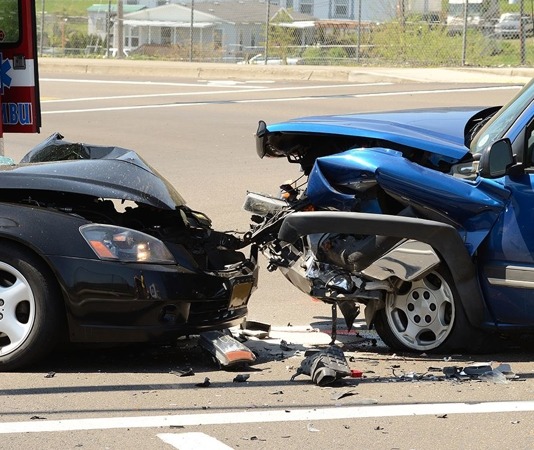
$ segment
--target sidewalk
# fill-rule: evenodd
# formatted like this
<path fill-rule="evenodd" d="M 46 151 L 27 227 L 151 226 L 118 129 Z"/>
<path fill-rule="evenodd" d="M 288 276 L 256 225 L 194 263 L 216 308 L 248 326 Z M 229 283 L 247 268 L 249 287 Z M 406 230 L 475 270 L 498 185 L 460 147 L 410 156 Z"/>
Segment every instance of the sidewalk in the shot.
<path fill-rule="evenodd" d="M 127 77 L 133 75 L 150 79 L 157 78 L 184 78 L 204 80 L 268 80 L 352 82 L 356 83 L 375 82 L 383 82 L 406 83 L 410 82 L 435 83 L 452 83 L 524 84 L 534 77 L 534 68 L 402 68 L 368 67 L 310 66 L 274 66 L 162 61 L 99 59 L 51 58 L 44 57 L 39 60 L 40 75 L 84 74 Z"/>

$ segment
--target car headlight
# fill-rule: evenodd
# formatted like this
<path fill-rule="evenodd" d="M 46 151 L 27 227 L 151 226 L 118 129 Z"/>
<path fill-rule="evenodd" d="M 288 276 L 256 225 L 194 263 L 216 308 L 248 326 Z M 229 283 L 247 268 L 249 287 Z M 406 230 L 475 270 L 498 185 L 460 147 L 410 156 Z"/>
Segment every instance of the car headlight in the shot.
<path fill-rule="evenodd" d="M 79 227 L 80 232 L 89 245 L 98 257 L 103 260 L 111 260 L 125 262 L 158 263 L 175 263 L 175 259 L 162 241 L 147 234 L 134 230 L 118 226 L 99 224 L 90 224 Z"/>

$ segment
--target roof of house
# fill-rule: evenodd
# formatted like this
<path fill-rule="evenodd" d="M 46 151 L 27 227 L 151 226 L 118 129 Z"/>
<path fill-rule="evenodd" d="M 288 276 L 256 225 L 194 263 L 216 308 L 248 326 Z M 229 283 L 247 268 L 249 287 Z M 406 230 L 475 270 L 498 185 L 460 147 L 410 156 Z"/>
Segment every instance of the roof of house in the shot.
<path fill-rule="evenodd" d="M 182 26 L 182 24 L 191 23 L 191 11 L 190 7 L 174 4 L 169 4 L 157 7 L 145 9 L 124 15 L 124 24 L 146 26 L 148 25 L 161 26 Z M 195 7 L 194 16 L 194 22 L 196 25 L 205 24 L 211 24 L 224 21 L 224 20 L 214 15 L 198 11 Z"/>
<path fill-rule="evenodd" d="M 87 10 L 88 12 L 107 13 L 110 9 L 112 14 L 117 14 L 117 5 L 115 4 L 107 5 L 109 4 L 92 4 Z M 125 14 L 141 10 L 147 7 L 143 5 L 129 5 L 123 4 L 123 11 Z"/>
<path fill-rule="evenodd" d="M 267 12 L 267 3 L 262 1 L 232 0 L 226 1 L 199 2 L 194 4 L 195 11 L 199 11 L 211 14 L 231 23 L 265 23 Z M 295 21 L 309 21 L 315 18 L 309 15 L 282 8 L 278 8 L 274 5 L 271 5 L 269 10 L 270 20 L 282 11 L 288 14 L 289 18 Z"/>

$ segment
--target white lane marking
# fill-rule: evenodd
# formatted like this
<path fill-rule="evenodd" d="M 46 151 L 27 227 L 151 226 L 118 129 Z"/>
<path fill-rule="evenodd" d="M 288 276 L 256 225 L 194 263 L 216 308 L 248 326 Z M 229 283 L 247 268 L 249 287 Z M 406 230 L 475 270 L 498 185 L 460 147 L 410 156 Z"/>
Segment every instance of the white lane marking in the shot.
<path fill-rule="evenodd" d="M 192 96 L 225 94 L 236 93 L 235 89 L 230 90 L 225 90 L 202 92 L 195 91 L 193 92 L 179 92 L 148 94 L 142 94 L 115 96 L 86 97 L 66 99 L 57 99 L 43 100 L 42 103 L 51 103 L 74 102 L 88 101 L 107 100 L 128 99 L 147 98 Z M 293 91 L 297 88 L 293 87 L 287 87 L 273 88 L 247 85 L 249 86 L 242 86 L 242 91 L 247 93 L 285 91 Z M 353 83 L 346 85 L 318 85 L 297 87 L 300 90 L 331 89 L 351 87 L 355 86 Z M 390 85 L 393 83 L 370 83 L 366 84 L 359 84 L 358 87 L 365 87 Z M 182 84 L 179 86 L 198 86 L 196 85 Z"/>
<path fill-rule="evenodd" d="M 54 78 L 44 78 L 40 77 L 40 81 L 52 82 L 69 83 L 92 84 L 105 84 L 112 85 L 110 84 L 127 85 L 154 86 L 163 86 L 186 87 L 203 87 L 198 82 L 194 83 L 175 82 L 149 81 L 137 81 L 115 80 L 105 80 L 83 79 Z"/>
<path fill-rule="evenodd" d="M 62 114 L 94 112 L 119 111 L 132 110 L 147 109 L 170 108 L 178 107 L 203 106 L 210 104 L 206 102 L 202 102 L 200 103 L 186 103 L 178 104 L 156 105 L 142 105 L 134 106 L 114 107 L 102 108 L 80 109 L 67 110 L 51 111 L 44 111 L 40 114 Z"/>
<path fill-rule="evenodd" d="M 181 434 L 163 433 L 157 434 L 158 437 L 166 443 L 180 450 L 197 450 L 201 449 L 212 450 L 233 450 L 232 448 L 212 437 L 203 433 L 197 432 L 192 432 L 188 433 L 179 433 Z"/>
<path fill-rule="evenodd" d="M 438 94 L 457 92 L 467 92 L 488 91 L 512 89 L 520 89 L 516 86 L 512 87 L 509 86 L 505 87 L 481 88 L 471 88 L 413 91 L 391 92 L 341 95 L 347 98 L 367 98 L 372 97 L 395 96 Z M 178 103 L 151 105 L 143 105 L 80 109 L 49 111 L 42 111 L 42 114 L 59 114 L 76 113 L 97 112 L 146 109 L 168 108 L 194 106 L 203 106 L 211 103 L 205 102 L 202 103 L 193 102 L 189 103 Z M 217 104 L 224 103 L 242 104 L 251 103 L 289 102 L 315 100 L 326 100 L 339 97 L 335 96 L 331 97 L 327 96 L 315 96 L 311 97 L 298 97 L 265 99 L 231 100 L 217 102 Z M 277 88 L 273 89 L 252 89 L 246 92 L 253 92 L 282 90 L 286 88 Z M 231 93 L 229 92 L 219 91 L 214 93 Z M 56 102 L 56 100 L 42 102 L 47 103 Z M 126 98 L 136 98 L 136 96 L 127 96 Z M 102 99 L 111 99 L 112 97 L 99 98 Z M 189 93 L 182 93 L 185 95 L 192 95 Z M 196 96 L 202 93 L 195 93 Z M 207 95 L 212 93 L 203 93 Z M 174 96 L 179 94 L 170 94 Z"/>
<path fill-rule="evenodd" d="M 46 420 L 19 422 L 10 422 L 0 423 L 0 434 L 70 431 L 136 428 L 154 428 L 158 427 L 214 425 L 310 421 L 387 417 L 463 414 L 515 412 L 534 412 L 534 401 L 461 403 L 406 404 L 371 406 L 332 407 L 305 409 L 266 410 L 262 411 L 254 410 L 239 412 L 151 416 L 119 417 L 55 420 Z"/>

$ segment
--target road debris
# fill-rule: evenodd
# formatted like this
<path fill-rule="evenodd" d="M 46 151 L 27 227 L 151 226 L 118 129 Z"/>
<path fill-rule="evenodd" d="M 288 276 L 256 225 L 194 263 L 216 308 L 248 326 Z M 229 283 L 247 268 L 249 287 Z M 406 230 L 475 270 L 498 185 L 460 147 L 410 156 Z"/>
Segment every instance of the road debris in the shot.
<path fill-rule="evenodd" d="M 209 378 L 207 377 L 205 377 L 204 381 L 201 383 L 197 383 L 196 386 L 199 387 L 204 388 L 209 387 L 211 383 Z"/>
<path fill-rule="evenodd" d="M 194 376 L 195 374 L 195 373 L 192 368 L 188 368 L 184 370 L 175 370 L 177 371 L 172 370 L 168 373 L 181 377 Z"/>
<path fill-rule="evenodd" d="M 260 322 L 254 321 L 244 320 L 240 325 L 240 335 L 250 337 L 254 337 L 258 339 L 264 339 L 268 338 L 271 330 L 271 325 Z"/>
<path fill-rule="evenodd" d="M 331 398 L 333 400 L 339 400 L 343 398 L 359 394 L 354 390 L 344 390 L 344 391 L 332 393 Z"/>
<path fill-rule="evenodd" d="M 250 375 L 248 374 L 238 374 L 235 378 L 234 376 L 233 382 L 245 382 L 249 379 Z"/>
<path fill-rule="evenodd" d="M 334 383 L 344 377 L 351 375 L 344 353 L 340 348 L 334 345 L 332 345 L 325 350 L 308 351 L 305 355 L 309 355 L 302 361 L 301 365 L 291 379 L 293 381 L 298 375 L 303 374 L 309 375 L 314 383 L 320 386 L 323 386 Z"/>
<path fill-rule="evenodd" d="M 223 368 L 227 368 L 250 364 L 256 361 L 256 355 L 247 347 L 233 337 L 220 331 L 208 331 L 200 334 L 200 346 L 213 356 L 216 362 Z"/>
<path fill-rule="evenodd" d="M 286 342 L 285 340 L 281 340 L 280 343 L 280 348 L 284 351 L 292 351 L 293 349 L 294 348 L 290 347 L 290 343 Z"/>
<path fill-rule="evenodd" d="M 443 373 L 447 379 L 454 379 L 459 381 L 478 380 L 490 382 L 497 384 L 505 384 L 510 382 L 510 380 L 518 380 L 520 379 L 512 370 L 509 364 L 499 364 L 499 366 L 495 368 L 492 367 L 492 363 L 477 363 L 465 367 L 453 366 L 448 366 L 443 368 Z"/>

